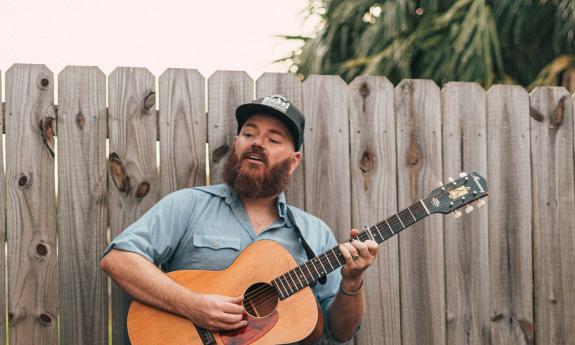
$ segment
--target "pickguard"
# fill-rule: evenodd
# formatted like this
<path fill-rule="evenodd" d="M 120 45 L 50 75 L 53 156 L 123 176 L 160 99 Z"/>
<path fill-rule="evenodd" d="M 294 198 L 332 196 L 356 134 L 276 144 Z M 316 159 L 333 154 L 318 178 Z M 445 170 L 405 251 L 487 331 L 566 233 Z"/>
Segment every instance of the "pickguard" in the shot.
<path fill-rule="evenodd" d="M 254 318 L 248 314 L 247 316 L 248 326 L 232 331 L 220 332 L 221 341 L 226 345 L 247 345 L 252 343 L 264 336 L 266 334 L 275 326 L 279 319 L 279 314 L 276 309 L 273 313 L 266 317 L 260 318 Z"/>

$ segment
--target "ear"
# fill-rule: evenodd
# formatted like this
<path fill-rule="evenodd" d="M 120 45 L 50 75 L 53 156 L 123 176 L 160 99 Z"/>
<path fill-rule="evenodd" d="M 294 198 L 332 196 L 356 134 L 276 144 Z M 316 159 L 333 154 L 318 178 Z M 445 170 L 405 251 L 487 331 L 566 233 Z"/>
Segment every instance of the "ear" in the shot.
<path fill-rule="evenodd" d="M 301 160 L 301 152 L 294 152 L 292 155 L 291 159 L 291 163 L 289 173 L 290 177 L 299 165 Z"/>

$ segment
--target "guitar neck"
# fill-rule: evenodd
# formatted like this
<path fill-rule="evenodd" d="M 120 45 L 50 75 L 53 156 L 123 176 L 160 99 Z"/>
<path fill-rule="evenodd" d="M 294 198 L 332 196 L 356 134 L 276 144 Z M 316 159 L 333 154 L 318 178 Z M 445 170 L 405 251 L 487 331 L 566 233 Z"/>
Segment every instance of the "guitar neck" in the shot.
<path fill-rule="evenodd" d="M 338 268 L 344 265 L 345 260 L 339 249 L 339 245 L 315 257 L 303 264 L 293 269 L 274 279 L 272 284 L 278 293 L 281 300 L 285 299 L 306 287 L 314 283 L 319 279 Z M 357 235 L 345 241 L 350 242 L 354 240 L 364 241 L 370 239 L 378 243 L 381 243 L 422 219 L 430 215 L 429 209 L 433 207 L 432 200 L 421 200 L 392 216 L 379 223 L 366 228 Z"/>

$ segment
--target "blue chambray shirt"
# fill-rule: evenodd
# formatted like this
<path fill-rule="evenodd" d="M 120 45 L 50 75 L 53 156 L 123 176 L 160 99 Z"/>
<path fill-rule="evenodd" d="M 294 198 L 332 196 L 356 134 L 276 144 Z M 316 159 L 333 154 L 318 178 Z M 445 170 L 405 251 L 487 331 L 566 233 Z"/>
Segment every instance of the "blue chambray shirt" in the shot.
<path fill-rule="evenodd" d="M 157 265 L 161 265 L 168 271 L 188 269 L 205 270 L 221 270 L 229 266 L 244 248 L 255 241 L 264 239 L 273 240 L 284 246 L 299 264 L 306 262 L 308 258 L 292 223 L 287 215 L 287 206 L 284 193 L 280 194 L 277 205 L 279 220 L 256 235 L 240 199 L 225 183 L 211 186 L 182 189 L 167 195 L 140 218 L 112 240 L 104 255 L 113 248 L 138 253 Z M 294 219 L 316 256 L 338 244 L 329 228 L 322 220 L 290 205 Z M 329 343 L 340 344 L 330 335 L 327 311 L 339 287 L 341 277 L 340 268 L 328 275 L 326 285 L 316 284 L 312 289 L 323 310 L 325 323 L 324 334 Z"/>

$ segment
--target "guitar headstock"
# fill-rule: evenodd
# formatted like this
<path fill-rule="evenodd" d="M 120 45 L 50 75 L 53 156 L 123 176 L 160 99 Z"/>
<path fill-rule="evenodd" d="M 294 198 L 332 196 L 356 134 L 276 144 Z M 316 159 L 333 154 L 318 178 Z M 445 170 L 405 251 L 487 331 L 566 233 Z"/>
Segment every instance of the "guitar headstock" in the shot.
<path fill-rule="evenodd" d="M 461 212 L 456 210 L 462 207 L 466 206 L 465 212 L 470 213 L 473 209 L 472 203 L 477 200 L 477 206 L 481 207 L 485 205 L 484 201 L 480 199 L 488 195 L 487 182 L 483 177 L 476 173 L 461 173 L 457 181 L 450 178 L 448 183 L 444 184 L 432 191 L 426 200 L 429 207 L 429 213 L 441 213 L 445 214 L 455 212 L 455 218 L 461 217 Z"/>

